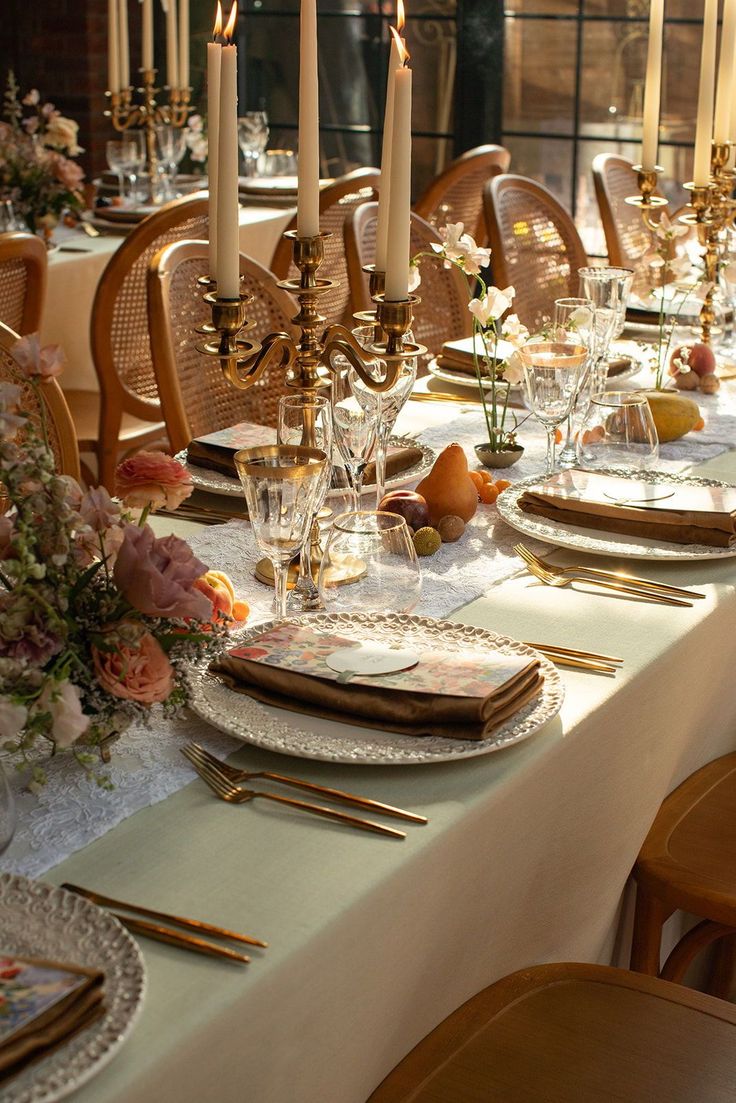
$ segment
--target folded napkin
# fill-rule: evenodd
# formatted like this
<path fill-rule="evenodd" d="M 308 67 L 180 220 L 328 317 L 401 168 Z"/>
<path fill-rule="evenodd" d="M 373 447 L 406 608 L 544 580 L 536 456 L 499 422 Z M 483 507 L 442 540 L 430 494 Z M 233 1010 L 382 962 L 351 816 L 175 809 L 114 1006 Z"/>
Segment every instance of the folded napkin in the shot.
<path fill-rule="evenodd" d="M 647 538 L 663 542 L 728 547 L 736 541 L 736 487 L 685 486 L 667 482 L 665 475 L 661 482 L 653 483 L 590 472 L 573 470 L 562 472 L 527 490 L 519 498 L 518 504 L 522 512 L 545 517 L 559 523 Z"/>
<path fill-rule="evenodd" d="M 473 337 L 445 343 L 437 360 L 438 367 L 448 371 L 468 376 L 477 377 L 473 348 Z M 610 358 L 608 364 L 608 377 L 614 377 L 624 372 L 631 366 L 632 360 L 630 356 L 622 354 Z M 513 346 L 508 342 L 499 340 L 496 353 L 500 365 L 513 353 Z M 490 372 L 482 358 L 483 350 L 482 342 L 477 338 L 475 345 L 479 355 L 478 364 L 483 376 L 489 377 Z M 491 344 L 490 348 L 491 354 L 494 348 Z"/>
<path fill-rule="evenodd" d="M 325 661 L 333 652 L 352 647 L 358 655 L 362 645 L 354 640 L 285 623 L 262 634 L 245 647 L 236 647 L 209 668 L 228 686 L 269 705 L 365 727 L 388 730 L 414 736 L 438 736 L 468 740 L 481 740 L 540 693 L 543 683 L 538 660 L 493 652 L 475 653 L 417 649 L 418 665 L 392 674 L 339 676 Z"/>
<path fill-rule="evenodd" d="M 0 957 L 0 1078 L 14 1073 L 29 1060 L 46 1054 L 50 1049 L 63 1042 L 103 1013 L 103 992 L 104 974 L 98 970 L 49 961 L 7 955 Z"/>

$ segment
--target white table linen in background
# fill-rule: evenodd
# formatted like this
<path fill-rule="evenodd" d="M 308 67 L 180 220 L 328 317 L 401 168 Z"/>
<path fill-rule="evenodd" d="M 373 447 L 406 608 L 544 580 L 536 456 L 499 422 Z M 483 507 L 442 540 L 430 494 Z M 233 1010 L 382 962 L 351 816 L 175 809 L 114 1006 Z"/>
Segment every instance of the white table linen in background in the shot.
<path fill-rule="evenodd" d="M 49 259 L 47 293 L 41 332 L 42 343 L 62 344 L 67 357 L 67 366 L 60 380 L 63 389 L 98 390 L 98 384 L 92 360 L 89 335 L 93 301 L 101 274 L 113 254 L 126 238 L 111 234 L 92 239 L 77 230 L 70 232 L 61 230 L 57 232 L 59 243 L 90 251 L 82 253 L 54 252 Z M 268 268 L 277 242 L 293 215 L 293 211 L 273 208 L 243 207 L 240 213 L 240 249 Z"/>
<path fill-rule="evenodd" d="M 487 756 L 456 763 L 400 768 L 343 766 L 285 758 L 245 746 L 234 757 L 241 766 L 276 769 L 422 811 L 431 818 L 428 827 L 408 827 L 406 842 L 393 842 L 267 807 L 234 808 L 215 800 L 199 781 L 129 818 L 49 872 L 49 881 L 71 881 L 126 899 L 248 931 L 271 942 L 245 971 L 142 940 L 150 983 L 142 1022 L 114 1062 L 74 1097 L 82 1103 L 157 1103 L 161 1099 L 190 1103 L 217 1098 L 217 1103 L 360 1103 L 409 1048 L 470 995 L 512 969 L 547 960 L 609 961 L 613 958 L 623 887 L 644 836 L 664 796 L 699 765 L 736 747 L 736 703 L 731 687 L 735 656 L 736 560 L 635 565 L 662 580 L 699 588 L 708 596 L 688 609 L 543 587 L 526 573 L 504 580 L 451 618 L 511 635 L 622 655 L 626 664 L 614 680 L 561 670 L 567 695 L 560 716 L 526 743 Z M 698 472 L 736 482 L 736 458 L 731 451 Z M 451 422 L 446 408 L 430 403 L 409 412 L 425 426 Z M 575 563 L 575 553 L 558 552 L 556 562 Z M 197 733 L 183 724 L 178 739 Z M 224 530 L 208 529 L 207 541 Z"/>

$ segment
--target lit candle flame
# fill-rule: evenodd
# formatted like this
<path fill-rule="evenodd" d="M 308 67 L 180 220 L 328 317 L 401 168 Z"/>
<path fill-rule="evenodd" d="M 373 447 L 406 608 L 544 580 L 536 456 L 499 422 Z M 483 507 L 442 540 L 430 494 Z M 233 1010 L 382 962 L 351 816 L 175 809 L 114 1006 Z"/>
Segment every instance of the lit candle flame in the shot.
<path fill-rule="evenodd" d="M 392 26 L 389 28 L 393 36 L 398 48 L 399 56 L 402 66 L 406 66 L 410 58 L 410 54 L 402 38 L 397 29 Z"/>
<path fill-rule="evenodd" d="M 216 41 L 218 37 L 222 34 L 223 18 L 222 9 L 220 0 L 218 0 L 217 5 L 216 17 L 213 32 L 213 41 Z"/>
<path fill-rule="evenodd" d="M 405 12 L 403 0 L 398 0 L 397 9 L 397 27 L 400 34 L 403 30 L 405 25 Z"/>
<path fill-rule="evenodd" d="M 231 9 L 227 24 L 223 33 L 225 39 L 228 44 L 232 42 L 234 35 L 238 7 L 237 0 L 234 0 Z"/>

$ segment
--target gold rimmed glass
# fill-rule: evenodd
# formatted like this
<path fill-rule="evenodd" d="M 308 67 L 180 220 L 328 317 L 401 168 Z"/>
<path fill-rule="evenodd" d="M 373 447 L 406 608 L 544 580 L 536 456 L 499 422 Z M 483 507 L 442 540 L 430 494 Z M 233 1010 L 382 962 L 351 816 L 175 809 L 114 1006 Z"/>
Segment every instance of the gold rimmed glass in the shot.
<path fill-rule="evenodd" d="M 326 453 L 320 449 L 286 445 L 272 445 L 240 450 L 235 454 L 234 461 L 244 492 L 256 542 L 260 551 L 269 558 L 273 566 L 276 592 L 275 614 L 285 619 L 289 563 L 298 554 L 307 536 L 318 493 L 323 484 L 328 461 Z"/>
<path fill-rule="evenodd" d="M 534 340 L 519 349 L 524 373 L 529 405 L 533 414 L 544 426 L 547 432 L 546 475 L 552 475 L 555 463 L 555 429 L 569 416 L 585 370 L 589 351 L 583 344 L 577 342 Z"/>

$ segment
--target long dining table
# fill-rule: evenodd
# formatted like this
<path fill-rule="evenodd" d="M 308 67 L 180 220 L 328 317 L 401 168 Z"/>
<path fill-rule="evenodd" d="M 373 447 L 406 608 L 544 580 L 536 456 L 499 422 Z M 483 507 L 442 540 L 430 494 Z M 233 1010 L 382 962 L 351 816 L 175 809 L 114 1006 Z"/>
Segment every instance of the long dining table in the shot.
<path fill-rule="evenodd" d="M 562 669 L 565 700 L 559 715 L 526 741 L 484 756 L 429 765 L 379 766 L 317 762 L 232 743 L 232 762 L 247 768 L 279 770 L 422 812 L 430 823 L 409 828 L 404 842 L 381 838 L 266 806 L 236 808 L 215 799 L 198 778 L 133 814 L 44 873 L 51 883 L 73 882 L 117 898 L 246 931 L 270 942 L 245 969 L 142 939 L 149 986 L 141 1021 L 113 1062 L 74 1096 L 81 1103 L 201 1103 L 205 1099 L 225 1103 L 361 1103 L 402 1056 L 453 1009 L 494 979 L 532 963 L 565 960 L 626 964 L 632 899 L 629 876 L 639 848 L 663 798 L 698 766 L 736 747 L 736 697 L 731 689 L 736 656 L 736 559 L 635 564 L 636 572 L 705 592 L 706 598 L 685 609 L 541 585 L 520 567 L 446 618 L 511 636 L 619 655 L 625 662 L 615 678 Z M 438 427 L 451 419 L 445 403 L 409 402 L 398 428 L 406 432 Z M 736 483 L 736 454 L 729 450 L 697 468 L 698 473 Z M 192 734 L 194 722 L 185 719 L 166 731 L 174 752 Z M 188 522 L 158 518 L 158 528 L 196 537 L 205 530 Z M 489 539 L 514 540 L 500 519 L 487 530 Z M 549 555 L 556 564 L 572 564 L 581 554 L 556 550 Z M 234 530 L 209 528 L 213 548 Z M 132 762 L 127 785 L 134 785 L 141 766 Z M 602 566 L 633 566 L 629 561 L 602 560 Z M 125 740 L 114 753 L 125 763 Z"/>

